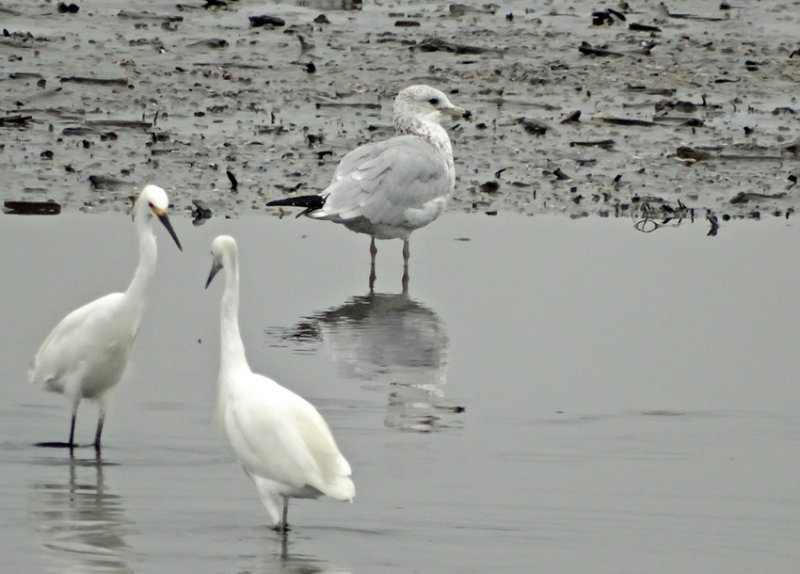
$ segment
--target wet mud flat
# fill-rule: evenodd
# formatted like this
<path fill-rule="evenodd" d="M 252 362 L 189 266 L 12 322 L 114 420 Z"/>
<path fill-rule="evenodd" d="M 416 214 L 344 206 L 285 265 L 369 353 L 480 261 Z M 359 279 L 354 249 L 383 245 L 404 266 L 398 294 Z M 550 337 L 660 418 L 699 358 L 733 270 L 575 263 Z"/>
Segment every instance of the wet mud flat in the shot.
<path fill-rule="evenodd" d="M 633 217 L 644 232 L 683 221 L 708 219 L 711 233 L 728 219 L 790 217 L 795 211 L 800 164 L 798 87 L 800 83 L 800 1 L 698 4 L 690 2 L 602 4 L 591 2 L 428 3 L 424 2 L 294 2 L 267 4 L 243 1 L 187 2 L 116 2 L 102 0 L 73 3 L 4 1 L 1 5 L 0 164 L 3 202 L 55 202 L 45 211 L 122 211 L 144 181 L 165 186 L 178 207 L 198 218 L 268 212 L 264 202 L 277 196 L 317 191 L 327 184 L 337 161 L 357 144 L 391 135 L 391 101 L 398 90 L 413 82 L 431 83 L 473 112 L 474 121 L 447 125 L 454 144 L 458 181 L 450 209 L 482 213 L 509 211 L 528 213 L 563 212 L 570 216 Z M 6 211 L 25 211 L 25 203 L 9 203 Z"/>

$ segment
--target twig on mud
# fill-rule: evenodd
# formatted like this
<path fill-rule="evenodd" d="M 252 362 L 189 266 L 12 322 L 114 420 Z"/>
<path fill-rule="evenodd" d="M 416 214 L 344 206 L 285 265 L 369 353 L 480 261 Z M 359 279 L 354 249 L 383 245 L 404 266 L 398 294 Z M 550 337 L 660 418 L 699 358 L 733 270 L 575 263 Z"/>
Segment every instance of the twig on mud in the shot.
<path fill-rule="evenodd" d="M 8 214 L 27 215 L 55 215 L 61 213 L 61 205 L 53 201 L 4 201 L 4 213 Z"/>
<path fill-rule="evenodd" d="M 722 21 L 725 19 L 718 17 L 714 17 L 700 16 L 691 14 L 683 13 L 671 13 L 663 1 L 659 3 L 659 11 L 665 16 L 676 19 L 684 19 L 704 21 Z"/>
<path fill-rule="evenodd" d="M 591 56 L 606 57 L 623 57 L 627 55 L 649 55 L 652 50 L 658 43 L 654 41 L 649 42 L 634 50 L 627 52 L 617 52 L 601 47 L 595 47 L 585 41 L 582 41 L 578 49 L 582 54 Z"/>
<path fill-rule="evenodd" d="M 0 127 L 12 127 L 19 128 L 23 129 L 29 127 L 28 124 L 33 118 L 30 116 L 15 115 L 15 116 L 0 117 Z"/>
<path fill-rule="evenodd" d="M 59 82 L 65 83 L 70 82 L 82 84 L 103 85 L 114 85 L 127 86 L 128 82 L 127 78 L 95 78 L 75 76 L 61 77 Z"/>
<path fill-rule="evenodd" d="M 439 51 L 457 54 L 461 55 L 466 54 L 479 54 L 490 51 L 500 51 L 496 49 L 491 49 L 475 46 L 459 44 L 435 37 L 429 37 L 420 42 L 415 46 L 411 46 L 417 48 L 424 52 L 434 52 Z"/>
<path fill-rule="evenodd" d="M 569 147 L 599 147 L 602 149 L 608 150 L 613 149 L 615 145 L 615 141 L 612 139 L 603 139 L 605 140 L 587 141 L 573 141 L 569 142 Z"/>
<path fill-rule="evenodd" d="M 716 236 L 720 228 L 720 226 L 717 217 L 713 213 L 709 212 L 706 217 L 710 224 L 710 228 L 706 236 Z"/>
<path fill-rule="evenodd" d="M 656 230 L 668 226 L 675 227 L 679 227 L 685 218 L 689 217 L 691 222 L 694 222 L 694 208 L 688 208 L 681 200 L 677 200 L 678 206 L 675 208 L 665 203 L 660 206 L 661 216 L 663 219 L 660 223 L 655 219 L 656 215 L 655 213 L 656 209 L 652 207 L 648 201 L 641 202 L 638 210 L 631 211 L 631 217 L 640 216 L 642 217 L 634 223 L 635 229 L 644 233 L 651 233 Z"/>
<path fill-rule="evenodd" d="M 231 190 L 234 194 L 238 192 L 238 181 L 234 174 L 229 168 L 226 172 L 226 174 L 231 184 Z"/>
<path fill-rule="evenodd" d="M 773 194 L 766 194 L 754 192 L 738 192 L 730 201 L 731 204 L 745 204 L 752 200 L 756 201 L 770 199 L 780 199 L 786 197 L 786 192 L 780 192 Z"/>

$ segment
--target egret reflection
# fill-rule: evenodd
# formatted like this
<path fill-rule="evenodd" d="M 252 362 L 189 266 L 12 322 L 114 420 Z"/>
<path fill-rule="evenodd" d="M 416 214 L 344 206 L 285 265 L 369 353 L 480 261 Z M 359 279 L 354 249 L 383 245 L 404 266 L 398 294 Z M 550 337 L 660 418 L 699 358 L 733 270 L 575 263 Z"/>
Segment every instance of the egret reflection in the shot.
<path fill-rule="evenodd" d="M 303 319 L 292 328 L 269 331 L 293 343 L 297 352 L 305 353 L 321 342 L 337 367 L 339 376 L 349 379 L 385 384 L 388 391 L 388 401 L 385 426 L 420 432 L 428 432 L 461 425 L 460 414 L 464 408 L 447 403 L 443 388 L 446 383 L 449 354 L 449 340 L 444 323 L 435 311 L 410 297 L 407 293 L 393 294 L 371 292 L 366 295 L 353 296 L 342 305 L 318 312 Z"/>
<path fill-rule="evenodd" d="M 238 568 L 237 571 L 255 574 L 350 574 L 350 570 L 333 565 L 319 558 L 292 551 L 293 542 L 288 539 L 292 536 L 290 532 L 277 533 L 280 538 L 278 548 L 274 548 L 271 543 L 265 543 L 260 539 L 254 541 L 263 550 L 263 554 L 257 556 L 243 557 L 243 563 L 248 565 L 244 568 Z"/>
<path fill-rule="evenodd" d="M 104 461 L 97 457 L 83 459 L 71 457 L 66 461 L 60 459 L 52 464 L 68 466 L 66 480 L 51 480 L 33 483 L 29 487 L 31 518 L 36 530 L 39 541 L 50 557 L 65 571 L 96 573 L 107 572 L 134 572 L 127 562 L 129 556 L 129 548 L 125 541 L 125 536 L 132 531 L 132 524 L 125 516 L 125 510 L 120 496 L 112 493 L 106 486 L 104 480 Z M 50 459 L 44 463 L 51 464 Z"/>

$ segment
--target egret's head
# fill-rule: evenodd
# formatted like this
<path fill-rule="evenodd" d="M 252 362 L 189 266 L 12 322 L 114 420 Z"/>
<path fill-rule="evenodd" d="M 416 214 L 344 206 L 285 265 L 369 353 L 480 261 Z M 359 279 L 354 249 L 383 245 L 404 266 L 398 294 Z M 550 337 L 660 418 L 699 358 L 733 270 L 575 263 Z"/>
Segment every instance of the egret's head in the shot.
<path fill-rule="evenodd" d="M 141 204 L 141 208 L 146 213 L 148 210 L 160 220 L 171 236 L 180 250 L 182 251 L 182 246 L 170 222 L 167 214 L 169 206 L 169 199 L 165 191 L 159 186 L 148 184 L 143 188 L 137 201 Z"/>
<path fill-rule="evenodd" d="M 233 271 L 235 268 L 237 257 L 237 244 L 233 237 L 226 235 L 218 235 L 212 242 L 211 248 L 212 260 L 212 266 L 206 282 L 205 288 L 207 288 L 219 271 L 225 267 L 229 267 Z"/>
<path fill-rule="evenodd" d="M 147 184 L 142 190 L 140 196 L 140 200 L 144 201 L 148 207 L 157 217 L 167 213 L 169 206 L 169 200 L 165 190 L 158 186 L 151 184 Z"/>

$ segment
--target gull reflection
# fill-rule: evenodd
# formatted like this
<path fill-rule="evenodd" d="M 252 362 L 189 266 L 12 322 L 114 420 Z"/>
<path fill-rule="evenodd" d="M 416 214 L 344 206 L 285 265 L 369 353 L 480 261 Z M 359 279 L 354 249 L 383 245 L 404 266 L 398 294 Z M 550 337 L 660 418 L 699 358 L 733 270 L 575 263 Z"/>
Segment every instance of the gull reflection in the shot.
<path fill-rule="evenodd" d="M 67 480 L 50 480 L 31 484 L 29 490 L 31 505 L 31 515 L 40 542 L 54 560 L 66 571 L 97 573 L 102 572 L 133 572 L 127 563 L 129 551 L 124 536 L 132 530 L 131 524 L 125 517 L 125 511 L 120 497 L 110 492 L 104 481 L 104 463 L 99 457 L 84 459 L 70 457 L 68 461 L 48 459 L 45 464 L 69 466 Z"/>
<path fill-rule="evenodd" d="M 301 320 L 295 327 L 282 331 L 282 339 L 295 342 L 298 352 L 304 352 L 309 344 L 322 343 L 337 367 L 340 377 L 386 384 L 389 389 L 387 412 L 385 419 L 386 426 L 421 432 L 427 432 L 461 425 L 458 415 L 464 408 L 447 404 L 443 390 L 447 375 L 449 341 L 443 321 L 433 310 L 413 299 L 407 293 L 393 294 L 371 292 L 366 295 L 352 297 L 343 304 L 314 314 Z"/>

